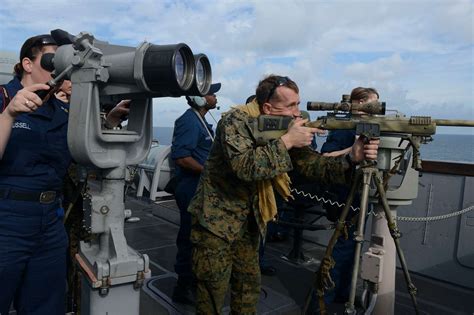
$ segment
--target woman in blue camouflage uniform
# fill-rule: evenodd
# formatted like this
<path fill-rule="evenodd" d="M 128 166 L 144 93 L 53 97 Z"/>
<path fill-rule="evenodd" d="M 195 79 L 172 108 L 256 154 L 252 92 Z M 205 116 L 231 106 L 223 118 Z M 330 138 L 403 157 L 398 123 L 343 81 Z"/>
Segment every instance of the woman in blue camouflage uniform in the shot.
<path fill-rule="evenodd" d="M 62 220 L 64 212 L 61 206 L 61 191 L 64 177 L 71 160 L 67 144 L 67 134 L 69 105 L 59 100 L 53 95 L 42 100 L 35 92 L 50 89 L 45 83 L 51 79 L 51 73 L 42 67 L 41 59 L 44 54 L 54 54 L 57 47 L 56 43 L 50 35 L 39 35 L 27 39 L 20 50 L 20 61 L 15 67 L 15 76 L 9 83 L 0 88 L 0 275 L 0 314 L 8 314 L 12 300 L 18 315 L 31 314 L 40 315 L 65 314 L 66 268 L 66 250 L 68 240 Z"/>
<path fill-rule="evenodd" d="M 71 159 L 67 146 L 67 137 L 68 105 L 52 97 L 44 103 L 34 91 L 50 89 L 44 83 L 51 79 L 50 72 L 42 68 L 40 62 L 43 54 L 54 53 L 57 47 L 51 35 L 40 35 L 28 39 L 21 48 L 20 61 L 15 67 L 15 78 L 4 86 L 0 100 L 0 183 L 0 262 L 0 314 L 8 314 L 10 305 L 13 299 L 18 314 L 65 314 L 64 301 L 66 285 L 66 256 L 67 238 L 62 221 L 61 194 L 62 181 Z"/>

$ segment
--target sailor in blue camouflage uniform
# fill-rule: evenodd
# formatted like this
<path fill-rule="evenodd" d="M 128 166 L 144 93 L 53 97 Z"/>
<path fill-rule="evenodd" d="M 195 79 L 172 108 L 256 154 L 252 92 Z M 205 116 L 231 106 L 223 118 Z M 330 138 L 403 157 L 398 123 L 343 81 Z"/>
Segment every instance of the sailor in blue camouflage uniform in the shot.
<path fill-rule="evenodd" d="M 300 118 L 298 88 L 294 81 L 286 77 L 271 75 L 260 82 L 256 90 L 256 100 L 249 104 L 239 106 L 224 115 L 217 127 L 215 141 L 207 161 L 195 195 L 188 209 L 193 214 L 193 226 L 191 236 L 193 244 L 193 269 L 197 282 L 196 314 L 221 314 L 225 296 L 230 282 L 232 314 L 256 314 L 260 291 L 260 273 L 258 259 L 258 249 L 260 237 L 265 234 L 266 224 L 276 215 L 276 206 L 273 188 L 286 199 L 290 194 L 288 172 L 294 168 L 308 178 L 322 183 L 333 182 L 345 183 L 352 175 L 352 163 L 366 158 L 375 159 L 377 155 L 378 141 L 372 141 L 364 146 L 363 141 L 357 141 L 350 155 L 337 158 L 323 157 L 308 147 L 318 129 L 303 126 L 308 121 Z M 271 115 L 290 116 L 295 118 L 294 122 L 283 137 L 261 144 L 256 141 L 253 127 L 255 120 L 261 113 Z"/>
<path fill-rule="evenodd" d="M 347 225 L 346 232 L 338 238 L 332 253 L 335 265 L 330 271 L 330 275 L 335 285 L 334 289 L 325 293 L 324 302 L 329 305 L 334 302 L 339 303 L 343 303 L 348 302 L 353 268 L 356 241 L 352 237 L 356 229 L 356 225 L 351 222 L 357 213 L 351 210 L 346 219 Z M 330 156 L 337 157 L 348 153 L 356 138 L 356 134 L 355 130 L 332 130 L 329 134 L 321 149 L 322 156 Z M 362 104 L 376 101 L 380 98 L 377 90 L 373 88 L 357 87 L 352 90 L 350 97 L 352 103 Z M 344 184 L 334 184 L 327 187 L 329 191 L 329 197 L 334 201 L 344 203 L 349 194 L 350 188 L 350 183 Z M 324 207 L 327 212 L 327 218 L 335 223 L 341 214 L 342 209 L 336 205 L 325 204 Z M 360 205 L 360 195 L 356 193 L 352 206 L 357 209 Z"/>
<path fill-rule="evenodd" d="M 66 258 L 67 237 L 62 220 L 64 214 L 61 204 L 61 190 L 64 176 L 71 159 L 67 146 L 67 126 L 69 105 L 58 100 L 53 96 L 44 103 L 33 91 L 50 89 L 44 83 L 51 79 L 50 73 L 41 67 L 40 62 L 42 54 L 54 53 L 57 46 L 50 35 L 40 35 L 28 39 L 21 48 L 20 61 L 15 67 L 16 77 L 2 88 L 0 102 L 0 193 L 0 299 L 0 314 L 8 314 L 13 299 L 18 314 L 65 314 Z"/>
<path fill-rule="evenodd" d="M 205 116 L 209 110 L 215 109 L 217 104 L 217 98 L 215 94 L 220 90 L 221 83 L 213 83 L 205 97 L 197 96 L 187 96 L 188 105 L 191 107 L 175 121 L 171 150 L 171 157 L 175 163 L 175 178 L 176 186 L 174 190 L 174 196 L 180 212 L 180 226 L 176 241 L 177 249 L 176 260 L 174 268 L 178 276 L 177 283 L 173 291 L 172 300 L 177 303 L 194 304 L 193 292 L 194 280 L 191 264 L 192 244 L 190 240 L 191 226 L 191 215 L 187 210 L 190 202 L 195 193 L 203 167 L 211 148 L 214 136 L 211 124 L 207 123 Z"/>
<path fill-rule="evenodd" d="M 51 79 L 51 72 L 41 66 L 42 55 L 55 53 L 57 46 L 51 35 L 39 35 L 27 39 L 20 50 L 20 62 L 15 65 L 15 77 L 6 86 L 0 86 L 0 289 L 0 314 L 9 314 L 10 306 L 13 300 L 17 314 L 54 315 L 65 314 L 66 269 L 66 252 L 68 240 L 63 223 L 64 211 L 61 204 L 63 180 L 72 159 L 67 146 L 67 136 L 69 105 L 56 98 L 51 90 L 43 101 L 34 91 L 49 90 L 49 85 L 43 84 Z"/>

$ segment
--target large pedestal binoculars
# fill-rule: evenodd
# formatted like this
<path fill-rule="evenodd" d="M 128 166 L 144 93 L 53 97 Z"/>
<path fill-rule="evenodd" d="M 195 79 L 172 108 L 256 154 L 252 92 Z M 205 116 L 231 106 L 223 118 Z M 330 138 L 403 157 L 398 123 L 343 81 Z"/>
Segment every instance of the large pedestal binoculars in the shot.
<path fill-rule="evenodd" d="M 64 78 L 72 81 L 72 91 L 70 103 L 68 133 L 68 147 L 75 161 L 80 164 L 100 169 L 100 185 L 91 185 L 83 197 L 84 225 L 93 236 L 89 242 L 81 241 L 75 260 L 82 272 L 82 298 L 81 312 L 85 315 L 108 314 L 139 314 L 140 289 L 145 278 L 150 277 L 149 259 L 146 254 L 140 254 L 128 246 L 124 233 L 125 208 L 124 203 L 124 183 L 126 166 L 140 163 L 146 156 L 150 147 L 152 138 L 152 98 L 157 97 L 192 95 L 206 95 L 212 82 L 210 62 L 204 54 L 194 55 L 186 44 L 164 45 L 155 45 L 145 42 L 136 47 L 113 45 L 97 40 L 90 34 L 82 32 L 75 37 L 59 29 L 50 33 L 59 46 L 55 54 L 42 61 L 43 68 L 53 70 L 54 79 L 47 83 L 52 87 L 58 87 Z M 107 129 L 101 118 L 104 109 L 125 99 L 131 99 L 127 126 L 121 129 Z"/>
<path fill-rule="evenodd" d="M 210 63 L 206 55 L 202 54 L 193 55 L 190 47 L 183 43 L 168 45 L 156 45 L 146 42 L 141 43 L 138 47 L 133 47 L 114 45 L 95 39 L 91 34 L 83 32 L 75 37 L 62 30 L 54 30 L 50 33 L 59 46 L 54 57 L 46 56 L 46 60 L 41 60 L 45 68 L 54 69 L 53 75 L 57 78 L 69 77 L 72 69 L 88 67 L 97 60 L 95 81 L 106 83 L 109 94 L 118 93 L 148 93 L 154 97 L 193 95 L 205 95 L 208 91 L 212 82 L 212 73 Z M 121 89 L 110 88 L 115 85 Z"/>
<path fill-rule="evenodd" d="M 212 73 L 209 59 L 203 54 L 194 55 L 186 44 L 158 45 L 144 42 L 137 47 L 120 46 L 97 40 L 91 34 L 83 32 L 74 37 L 63 30 L 53 30 L 51 34 L 59 46 L 54 56 L 41 62 L 54 71 L 52 80 L 47 83 L 51 86 L 58 86 L 63 79 L 71 79 L 72 86 L 71 104 L 69 118 L 68 141 L 70 152 L 78 163 L 99 168 L 113 168 L 137 164 L 145 158 L 152 141 L 152 97 L 177 97 L 185 95 L 206 95 L 212 82 Z M 127 127 L 121 130 L 108 130 L 104 128 L 101 119 L 101 112 L 124 99 L 132 99 Z"/>

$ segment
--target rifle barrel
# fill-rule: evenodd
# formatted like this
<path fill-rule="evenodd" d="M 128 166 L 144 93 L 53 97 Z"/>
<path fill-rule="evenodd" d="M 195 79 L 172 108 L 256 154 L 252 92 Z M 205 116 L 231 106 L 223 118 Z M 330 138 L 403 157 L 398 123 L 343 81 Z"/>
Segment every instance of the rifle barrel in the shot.
<path fill-rule="evenodd" d="M 468 127 L 474 127 L 474 121 L 472 120 L 460 120 L 440 119 L 433 119 L 433 122 L 438 126 L 449 126 Z"/>

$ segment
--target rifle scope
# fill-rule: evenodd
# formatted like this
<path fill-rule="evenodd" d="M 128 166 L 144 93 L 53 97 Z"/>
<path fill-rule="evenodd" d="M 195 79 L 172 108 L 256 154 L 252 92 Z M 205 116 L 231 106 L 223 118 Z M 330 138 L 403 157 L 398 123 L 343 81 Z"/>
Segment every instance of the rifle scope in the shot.
<path fill-rule="evenodd" d="M 314 111 L 341 111 L 346 112 L 357 111 L 361 111 L 368 114 L 378 114 L 385 115 L 386 103 L 384 102 L 379 102 L 377 101 L 363 104 L 359 104 L 353 103 L 346 101 L 334 103 L 326 102 L 314 102 L 307 102 L 307 110 Z"/>

